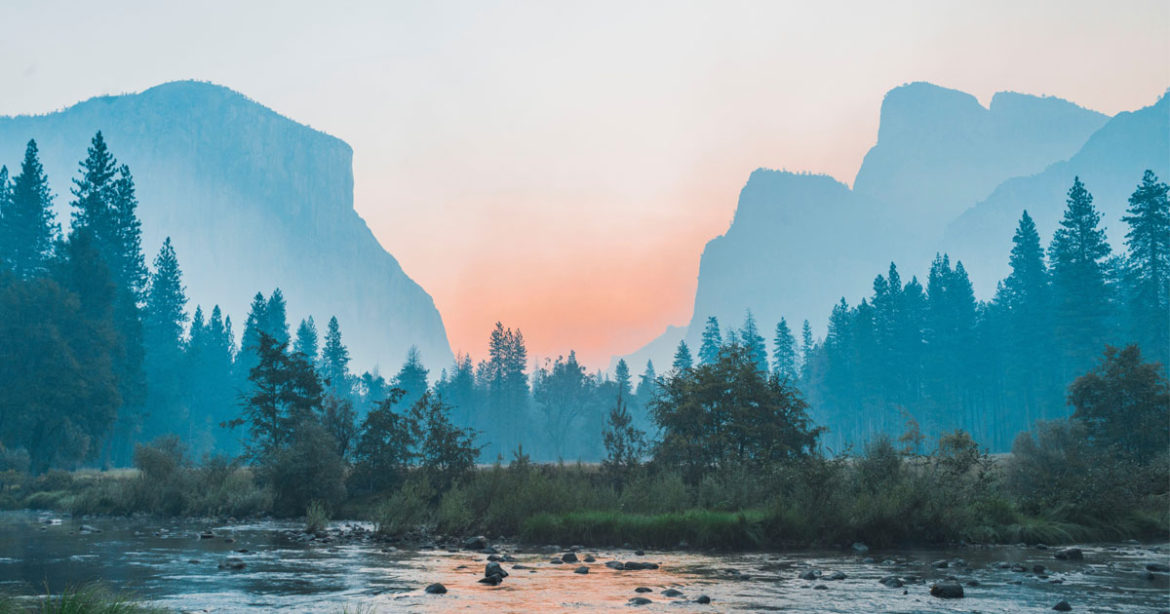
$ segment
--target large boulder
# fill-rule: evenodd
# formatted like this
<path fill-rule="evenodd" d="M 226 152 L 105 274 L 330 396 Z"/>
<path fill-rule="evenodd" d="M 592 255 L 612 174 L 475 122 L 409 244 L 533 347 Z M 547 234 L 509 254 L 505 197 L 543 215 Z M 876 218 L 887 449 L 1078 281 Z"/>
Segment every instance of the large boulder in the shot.
<path fill-rule="evenodd" d="M 930 594 L 933 596 L 946 599 L 964 598 L 964 590 L 962 585 L 956 582 L 941 582 L 931 586 Z"/>

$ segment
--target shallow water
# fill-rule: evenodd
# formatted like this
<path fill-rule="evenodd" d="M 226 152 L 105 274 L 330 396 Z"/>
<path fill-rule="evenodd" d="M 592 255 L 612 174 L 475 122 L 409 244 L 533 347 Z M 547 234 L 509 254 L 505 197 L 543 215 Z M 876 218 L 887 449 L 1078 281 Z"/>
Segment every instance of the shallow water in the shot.
<path fill-rule="evenodd" d="M 482 553 L 427 550 L 384 552 L 381 544 L 310 545 L 289 539 L 283 531 L 299 525 L 273 522 L 216 526 L 195 521 L 170 522 L 147 519 L 63 519 L 60 524 L 45 525 L 35 513 L 0 513 L 0 592 L 30 595 L 96 581 L 156 603 L 187 612 L 253 612 L 257 611 L 340 612 L 345 606 L 372 611 L 509 611 L 826 612 L 1050 612 L 1056 601 L 1067 600 L 1076 612 L 1159 612 L 1170 608 L 1170 575 L 1145 573 L 1145 564 L 1170 560 L 1166 544 L 1084 545 L 1085 561 L 1055 561 L 1052 549 L 1010 547 L 872 551 L 868 553 L 814 551 L 731 555 L 648 551 L 643 557 L 622 549 L 583 550 L 597 555 L 587 575 L 572 573 L 579 564 L 550 564 L 550 553 L 512 552 L 517 562 L 502 564 L 511 574 L 498 588 L 478 584 L 486 558 Z M 947 576 L 979 586 L 965 586 L 965 598 L 945 601 L 929 596 L 930 584 Z M 616 571 L 603 566 L 611 559 L 652 561 L 662 565 L 658 570 Z M 845 580 L 802 581 L 797 575 L 808 568 L 845 573 Z M 888 588 L 877 581 L 889 575 L 923 578 L 902 588 Z M 1045 566 L 1044 575 L 997 568 L 1000 562 Z M 247 566 L 238 572 L 218 568 L 227 556 L 238 556 Z M 421 590 L 431 582 L 443 582 L 449 593 L 429 596 Z M 937 569 L 931 562 L 958 558 L 966 563 Z M 652 604 L 634 607 L 627 603 L 634 596 L 650 597 Z M 215 539 L 199 539 L 199 532 L 211 529 L 217 534 Z M 712 598 L 709 606 L 693 602 L 702 593 Z M 80 532 L 82 523 L 101 530 L 100 534 Z M 661 593 L 671 587 L 683 594 L 672 599 Z M 634 593 L 636 587 L 651 587 L 652 593 Z M 533 569 L 511 569 L 517 563 Z"/>

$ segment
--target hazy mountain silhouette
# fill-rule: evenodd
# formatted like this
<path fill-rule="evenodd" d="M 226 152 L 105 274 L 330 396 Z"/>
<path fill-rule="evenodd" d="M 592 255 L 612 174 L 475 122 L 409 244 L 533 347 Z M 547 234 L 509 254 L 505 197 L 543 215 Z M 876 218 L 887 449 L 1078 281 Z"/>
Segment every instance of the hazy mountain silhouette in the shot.
<path fill-rule="evenodd" d="M 884 98 L 877 144 L 867 153 L 852 189 L 830 177 L 760 169 L 753 172 L 740 195 L 735 217 L 726 233 L 709 241 L 702 254 L 693 314 L 684 337 L 695 352 L 707 316 L 716 316 L 724 328 L 740 327 L 749 308 L 769 344 L 776 322 L 784 316 L 795 333 L 806 318 L 820 337 L 832 307 L 843 295 L 852 304 L 871 293 L 873 278 L 896 261 L 904 282 L 918 274 L 921 282 L 948 222 L 1011 177 L 1038 172 L 1055 162 L 1072 156 L 1109 117 L 1063 100 L 1012 93 L 997 93 L 987 109 L 969 94 L 924 83 L 912 83 L 891 90 Z M 657 339 L 629 356 L 629 364 L 644 364 L 646 359 L 669 366 L 667 344 Z M 994 248 L 995 258 L 1006 260 L 1007 249 Z"/>
<path fill-rule="evenodd" d="M 1128 199 L 1140 181 L 1144 170 L 1151 169 L 1164 181 L 1170 176 L 1170 93 L 1153 105 L 1136 111 L 1119 113 L 1092 136 L 1076 154 L 1033 175 L 1005 181 L 986 199 L 969 208 L 948 226 L 942 243 L 953 256 L 963 259 L 972 278 L 977 294 L 987 298 L 994 291 L 996 282 L 1007 274 L 1011 240 L 1022 211 L 1026 209 L 1034 219 L 1046 246 L 1061 218 L 1066 205 L 1066 194 L 1075 176 L 1079 176 L 1094 197 L 1094 204 L 1103 214 L 1103 224 L 1115 253 L 1124 249 L 1125 226 L 1120 219 L 1128 206 Z"/>
<path fill-rule="evenodd" d="M 884 97 L 877 143 L 866 155 L 854 183 L 854 191 L 885 202 L 892 216 L 902 218 L 913 230 L 939 234 L 941 227 L 972 204 L 988 196 L 995 187 L 1008 178 L 1040 172 L 1052 162 L 1070 157 L 1109 117 L 1060 99 L 1007 92 L 996 93 L 987 109 L 970 94 L 919 82 L 894 88 Z"/>
<path fill-rule="evenodd" d="M 130 166 L 137 184 L 143 230 L 143 247 L 149 262 L 166 236 L 172 237 L 182 268 L 191 306 L 220 304 L 232 318 L 240 335 L 252 295 L 280 287 L 287 299 L 292 327 L 302 317 L 313 314 L 322 332 L 329 315 L 337 315 L 357 369 L 380 365 L 390 372 L 402 362 L 410 345 L 418 345 L 428 365 L 446 365 L 452 358 L 443 323 L 431 297 L 403 271 L 394 257 L 385 251 L 353 207 L 352 149 L 343 141 L 291 120 L 229 89 L 206 83 L 186 81 L 164 84 L 138 94 L 98 97 L 47 115 L 0 118 L 0 162 L 17 167 L 28 139 L 35 138 L 55 193 L 59 221 L 68 224 L 71 182 L 93 134 L 100 129 L 118 160 Z"/>

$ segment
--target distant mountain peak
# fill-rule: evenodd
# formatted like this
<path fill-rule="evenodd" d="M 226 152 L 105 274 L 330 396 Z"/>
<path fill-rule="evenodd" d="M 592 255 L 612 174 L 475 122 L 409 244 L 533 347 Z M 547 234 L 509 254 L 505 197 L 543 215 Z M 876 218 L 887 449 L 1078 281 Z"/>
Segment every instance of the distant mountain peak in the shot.
<path fill-rule="evenodd" d="M 68 186 L 94 132 L 101 130 L 118 160 L 131 166 L 137 184 L 143 232 L 143 248 L 150 256 L 166 236 L 174 239 L 192 307 L 219 304 L 237 323 L 243 323 L 252 295 L 280 287 L 287 298 L 292 324 L 310 314 L 322 323 L 337 315 L 357 368 L 398 366 L 412 344 L 421 350 L 428 365 L 436 370 L 453 359 L 441 318 L 431 297 L 403 271 L 396 259 L 382 247 L 353 207 L 352 148 L 340 139 L 290 119 L 232 89 L 212 83 L 187 80 L 161 84 L 139 93 L 92 98 L 51 114 L 0 118 L 0 163 L 18 161 L 28 138 L 35 138 L 55 192 L 59 219 L 68 220 Z"/>

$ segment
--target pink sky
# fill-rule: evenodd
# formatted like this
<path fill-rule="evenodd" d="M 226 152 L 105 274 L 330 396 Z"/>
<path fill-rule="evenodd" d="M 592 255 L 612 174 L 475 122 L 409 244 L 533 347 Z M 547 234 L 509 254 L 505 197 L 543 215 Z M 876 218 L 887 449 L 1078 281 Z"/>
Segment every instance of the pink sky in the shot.
<path fill-rule="evenodd" d="M 866 150 L 875 142 L 882 95 L 901 83 L 923 80 L 970 92 L 986 103 L 1000 89 L 1059 96 L 1110 114 L 1150 104 L 1170 85 L 1170 2 L 771 2 L 387 3 L 286 3 L 279 8 L 231 2 L 179 9 L 146 2 L 79 7 L 47 2 L 5 8 L 6 36 L 0 39 L 0 114 L 44 112 L 99 94 L 138 91 L 168 80 L 195 78 L 230 86 L 288 116 L 340 137 L 355 148 L 355 205 L 386 248 L 437 301 L 453 348 L 481 356 L 494 321 L 523 329 L 533 356 L 554 356 L 574 348 L 592 368 L 644 344 L 670 325 L 688 321 L 703 244 L 726 229 L 741 185 L 756 167 L 825 172 L 850 184 Z M 104 50 L 100 70 L 85 60 L 95 47 Z"/>

